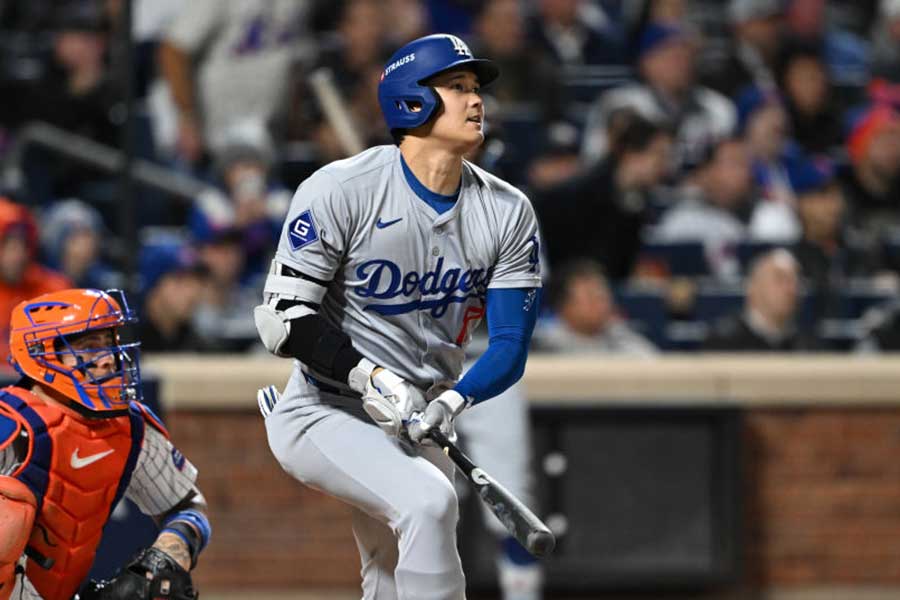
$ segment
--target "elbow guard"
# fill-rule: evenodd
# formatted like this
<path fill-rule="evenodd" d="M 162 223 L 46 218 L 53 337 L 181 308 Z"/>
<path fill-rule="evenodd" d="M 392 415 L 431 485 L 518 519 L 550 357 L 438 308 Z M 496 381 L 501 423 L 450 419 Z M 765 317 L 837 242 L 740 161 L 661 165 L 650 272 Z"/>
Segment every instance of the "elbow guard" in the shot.
<path fill-rule="evenodd" d="M 315 315 L 316 311 L 305 305 L 298 305 L 292 306 L 286 310 L 280 310 L 268 304 L 263 304 L 254 308 L 254 319 L 257 330 L 264 347 L 271 353 L 281 357 L 288 358 L 293 356 L 290 350 L 288 342 L 291 335 L 291 320 L 300 318 L 309 315 Z"/>
<path fill-rule="evenodd" d="M 327 290 L 326 283 L 304 275 L 293 269 L 273 260 L 264 287 L 264 303 L 254 308 L 254 319 L 260 338 L 267 350 L 279 357 L 293 357 L 286 345 L 291 335 L 291 322 L 302 317 L 315 314 Z"/>
<path fill-rule="evenodd" d="M 297 358 L 317 374 L 327 379 L 341 383 L 346 383 L 350 371 L 363 357 L 353 346 L 347 334 L 330 324 L 318 314 L 317 309 L 327 290 L 326 283 L 309 277 L 274 260 L 264 288 L 264 303 L 254 309 L 254 320 L 261 339 L 266 349 L 278 356 Z"/>
<path fill-rule="evenodd" d="M 15 570 L 17 563 L 23 554 L 33 526 L 36 512 L 36 500 L 28 487 L 17 479 L 7 476 L 0 476 L 0 585 L 0 599 L 8 598 L 15 585 Z"/>

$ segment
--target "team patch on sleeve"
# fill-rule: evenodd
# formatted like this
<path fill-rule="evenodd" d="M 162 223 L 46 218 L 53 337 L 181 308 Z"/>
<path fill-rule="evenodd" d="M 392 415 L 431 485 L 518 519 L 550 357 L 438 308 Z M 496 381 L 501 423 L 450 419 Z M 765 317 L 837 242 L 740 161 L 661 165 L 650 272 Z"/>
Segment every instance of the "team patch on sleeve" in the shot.
<path fill-rule="evenodd" d="M 171 453 L 172 458 L 174 466 L 180 471 L 183 471 L 185 464 L 186 460 L 184 456 L 177 448 L 173 447 Z"/>
<path fill-rule="evenodd" d="M 318 236 L 317 229 L 312 214 L 310 210 L 305 210 L 290 222 L 288 230 L 288 237 L 292 249 L 296 251 L 318 240 Z"/>

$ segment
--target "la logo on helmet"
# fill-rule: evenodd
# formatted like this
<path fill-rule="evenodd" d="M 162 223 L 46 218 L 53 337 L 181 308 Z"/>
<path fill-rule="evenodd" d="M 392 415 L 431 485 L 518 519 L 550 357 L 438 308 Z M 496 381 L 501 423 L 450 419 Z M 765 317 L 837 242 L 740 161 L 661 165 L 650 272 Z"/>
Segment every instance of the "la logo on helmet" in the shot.
<path fill-rule="evenodd" d="M 472 54 L 467 45 L 459 38 L 455 36 L 447 35 L 452 44 L 454 50 L 458 55 L 472 57 Z"/>

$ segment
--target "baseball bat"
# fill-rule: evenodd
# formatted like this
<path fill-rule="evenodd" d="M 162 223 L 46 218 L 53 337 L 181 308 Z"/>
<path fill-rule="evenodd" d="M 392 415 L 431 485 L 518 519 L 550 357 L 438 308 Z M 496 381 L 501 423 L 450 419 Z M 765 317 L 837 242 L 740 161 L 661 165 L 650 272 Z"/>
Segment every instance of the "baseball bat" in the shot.
<path fill-rule="evenodd" d="M 347 101 L 342 98 L 335 82 L 333 73 L 330 69 L 323 67 L 316 70 L 310 74 L 309 79 L 312 88 L 329 123 L 332 127 L 344 151 L 349 155 L 354 155 L 366 149 L 353 122 L 353 118 L 347 107 Z"/>
<path fill-rule="evenodd" d="M 548 527 L 523 503 L 482 469 L 478 467 L 454 444 L 435 427 L 429 430 L 428 437 L 440 447 L 463 473 L 485 503 L 517 541 L 533 555 L 538 557 L 548 555 L 555 547 L 555 537 Z"/>

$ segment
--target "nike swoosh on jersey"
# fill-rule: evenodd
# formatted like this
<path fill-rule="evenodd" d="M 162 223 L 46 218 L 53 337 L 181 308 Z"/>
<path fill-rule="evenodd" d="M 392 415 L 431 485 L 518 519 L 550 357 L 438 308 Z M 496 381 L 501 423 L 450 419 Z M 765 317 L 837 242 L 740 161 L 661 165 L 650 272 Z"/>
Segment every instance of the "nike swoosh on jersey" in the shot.
<path fill-rule="evenodd" d="M 402 220 L 402 217 L 389 221 L 383 222 L 380 217 L 376 223 L 376 227 L 380 229 L 386 228 Z"/>
<path fill-rule="evenodd" d="M 83 457 L 78 456 L 79 449 L 77 447 L 72 455 L 70 464 L 73 469 L 81 469 L 100 460 L 115 451 L 113 448 L 106 451 Z"/>

